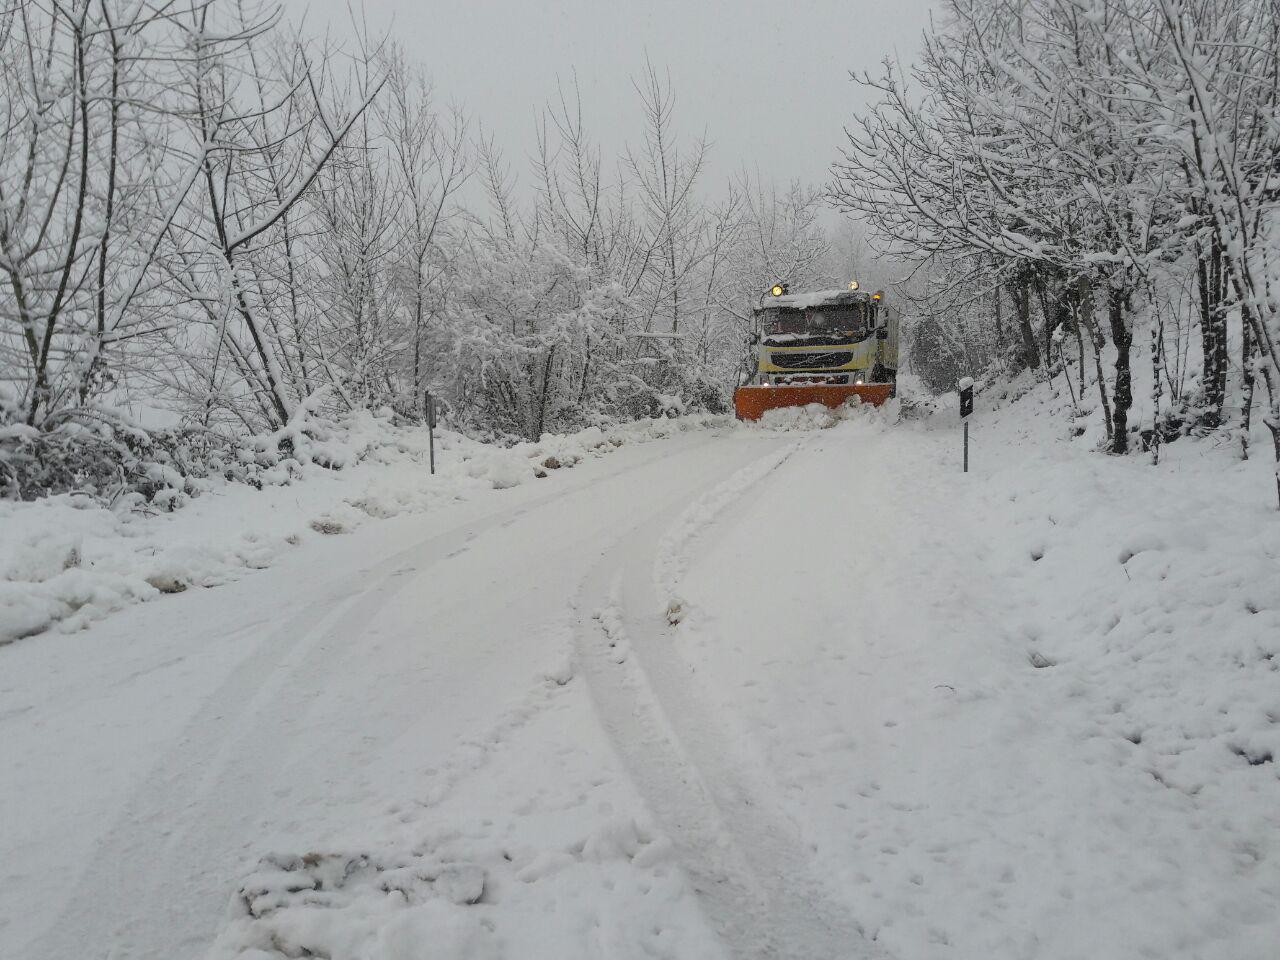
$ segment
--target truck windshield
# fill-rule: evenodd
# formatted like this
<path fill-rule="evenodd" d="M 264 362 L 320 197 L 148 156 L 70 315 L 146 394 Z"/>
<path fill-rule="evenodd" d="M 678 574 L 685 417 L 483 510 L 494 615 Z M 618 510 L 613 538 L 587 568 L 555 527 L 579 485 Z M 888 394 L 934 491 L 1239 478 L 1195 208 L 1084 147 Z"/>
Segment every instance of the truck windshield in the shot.
<path fill-rule="evenodd" d="M 864 336 L 868 329 L 867 307 L 863 304 L 850 306 L 818 307 L 801 310 L 795 309 L 779 309 L 767 310 L 764 320 L 764 332 L 767 337 L 789 334 L 830 335 Z"/>

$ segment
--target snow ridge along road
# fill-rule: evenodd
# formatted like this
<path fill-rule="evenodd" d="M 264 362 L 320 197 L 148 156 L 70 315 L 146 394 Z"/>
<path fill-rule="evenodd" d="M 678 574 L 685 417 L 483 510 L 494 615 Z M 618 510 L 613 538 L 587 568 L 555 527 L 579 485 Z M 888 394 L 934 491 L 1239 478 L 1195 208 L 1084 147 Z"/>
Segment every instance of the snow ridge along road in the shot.
<path fill-rule="evenodd" d="M 716 929 L 734 958 L 745 960 L 851 960 L 881 956 L 841 904 L 834 901 L 810 868 L 810 851 L 774 801 L 775 786 L 753 756 L 739 747 L 709 710 L 676 646 L 674 626 L 684 612 L 678 591 L 680 576 L 696 538 L 742 496 L 784 464 L 801 445 L 794 443 L 750 463 L 681 511 L 672 510 L 639 528 L 606 553 L 584 581 L 577 598 L 576 661 L 589 686 L 599 717 L 641 796 L 678 851 L 678 861 L 690 877 Z"/>
<path fill-rule="evenodd" d="M 700 532 L 716 520 L 723 511 L 737 500 L 751 487 L 779 467 L 801 447 L 801 443 L 794 443 L 764 457 L 738 471 L 685 509 L 665 533 L 657 549 L 653 567 L 654 583 L 669 623 L 676 624 L 683 618 L 684 602 L 679 594 L 679 584 L 687 569 L 688 559 L 687 549 Z"/>

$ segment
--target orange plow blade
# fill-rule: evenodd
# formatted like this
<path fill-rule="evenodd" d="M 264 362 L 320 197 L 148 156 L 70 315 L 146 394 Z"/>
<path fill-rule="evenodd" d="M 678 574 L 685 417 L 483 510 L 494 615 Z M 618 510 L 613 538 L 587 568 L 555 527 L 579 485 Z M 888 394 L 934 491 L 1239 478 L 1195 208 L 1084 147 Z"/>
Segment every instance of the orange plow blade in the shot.
<path fill-rule="evenodd" d="M 768 410 L 819 403 L 833 409 L 843 405 L 850 397 L 859 396 L 862 402 L 877 406 L 883 404 L 891 395 L 893 387 L 888 383 L 841 385 L 820 384 L 767 386 L 745 386 L 735 389 L 734 400 L 737 419 L 756 421 Z"/>

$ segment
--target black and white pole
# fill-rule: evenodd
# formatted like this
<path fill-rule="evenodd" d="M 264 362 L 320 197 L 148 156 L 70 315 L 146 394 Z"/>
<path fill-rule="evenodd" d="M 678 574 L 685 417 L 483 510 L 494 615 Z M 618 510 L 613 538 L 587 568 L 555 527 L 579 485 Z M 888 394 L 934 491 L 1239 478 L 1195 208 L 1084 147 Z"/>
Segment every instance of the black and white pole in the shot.
<path fill-rule="evenodd" d="M 969 377 L 964 377 L 958 382 L 959 410 L 963 426 L 963 472 L 967 473 L 969 466 L 969 423 L 968 418 L 973 412 L 973 394 L 974 380 Z"/>
<path fill-rule="evenodd" d="M 434 430 L 436 426 L 436 409 L 434 397 L 428 390 L 424 396 L 424 412 L 427 423 L 429 435 L 429 456 L 430 472 L 433 476 L 435 472 L 434 439 Z"/>

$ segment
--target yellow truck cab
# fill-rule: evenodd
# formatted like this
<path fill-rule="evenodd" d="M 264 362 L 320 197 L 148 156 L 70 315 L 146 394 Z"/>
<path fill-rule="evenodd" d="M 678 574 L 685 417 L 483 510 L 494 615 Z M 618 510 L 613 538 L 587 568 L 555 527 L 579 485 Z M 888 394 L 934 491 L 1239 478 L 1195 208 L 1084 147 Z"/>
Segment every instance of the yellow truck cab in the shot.
<path fill-rule="evenodd" d="M 883 292 L 863 292 L 859 290 L 830 290 L 803 294 L 770 296 L 756 310 L 760 340 L 758 359 L 758 383 L 763 384 L 814 384 L 897 383 L 899 319 L 896 309 L 885 300 Z"/>
<path fill-rule="evenodd" d="M 881 292 L 862 292 L 855 281 L 848 290 L 827 290 L 790 296 L 782 283 L 774 286 L 754 311 L 759 335 L 757 370 L 753 383 L 740 385 L 733 394 L 738 419 L 756 420 L 769 410 L 818 403 L 834 409 L 854 399 L 879 406 L 896 393 L 900 315 Z"/>

